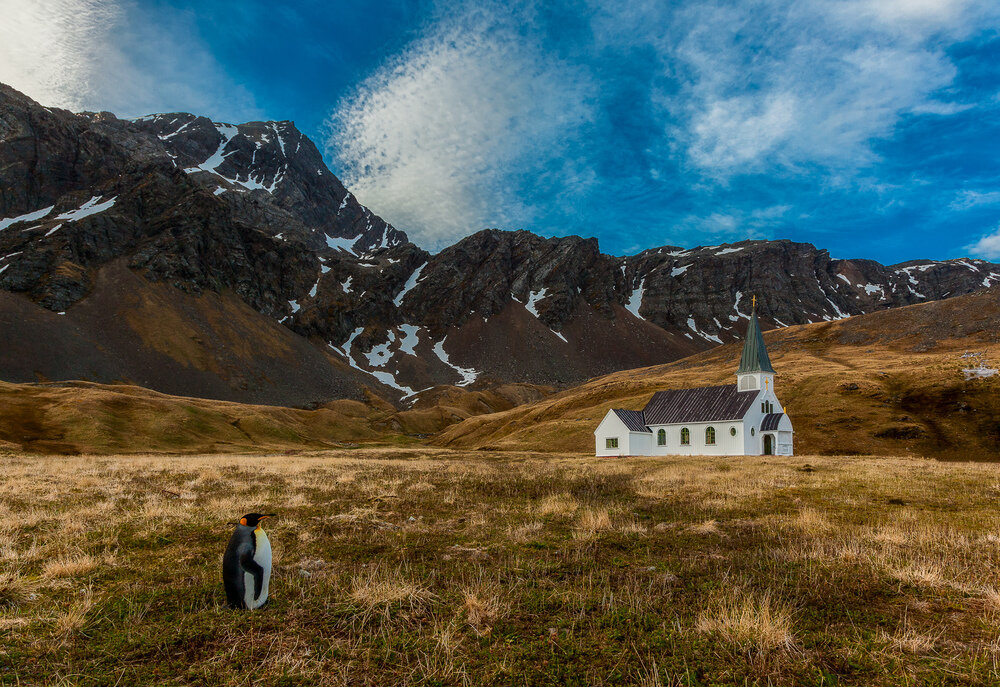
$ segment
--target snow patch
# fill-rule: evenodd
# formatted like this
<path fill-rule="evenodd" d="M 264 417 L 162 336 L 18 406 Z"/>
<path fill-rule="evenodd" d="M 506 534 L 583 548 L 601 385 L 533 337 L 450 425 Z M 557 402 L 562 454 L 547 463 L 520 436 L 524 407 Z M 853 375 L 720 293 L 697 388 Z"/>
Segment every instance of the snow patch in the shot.
<path fill-rule="evenodd" d="M 16 217 L 4 219 L 0 219 L 0 230 L 3 230 L 12 225 L 21 222 L 27 222 L 41 219 L 47 216 L 54 208 L 54 206 L 50 206 L 45 208 Z"/>
<path fill-rule="evenodd" d="M 750 315 L 740 311 L 739 306 L 741 300 L 743 295 L 741 291 L 736 291 L 736 297 L 733 308 L 737 314 L 737 317 L 729 316 L 731 321 L 737 321 L 739 318 L 750 319 Z"/>
<path fill-rule="evenodd" d="M 738 247 L 734 248 L 725 248 L 716 252 L 715 255 L 718 256 L 737 252 L 742 251 L 745 247 Z"/>
<path fill-rule="evenodd" d="M 328 247 L 335 249 L 344 251 L 356 256 L 353 246 L 357 241 L 359 237 L 347 238 L 336 238 L 326 235 L 325 237 Z"/>
<path fill-rule="evenodd" d="M 966 368 L 962 370 L 967 380 L 982 378 L 989 378 L 997 375 L 1000 371 L 994 368 L 990 368 L 983 365 L 973 368 Z"/>
<path fill-rule="evenodd" d="M 684 266 L 671 269 L 671 277 L 676 277 L 684 273 L 691 265 L 689 264 Z"/>
<path fill-rule="evenodd" d="M 419 338 L 418 334 L 421 327 L 408 324 L 399 325 L 399 328 L 403 333 L 403 337 L 400 341 L 399 350 L 404 353 L 414 356 L 416 356 L 415 349 L 419 342 Z"/>
<path fill-rule="evenodd" d="M 224 162 L 226 156 L 224 152 L 230 141 L 234 137 L 239 133 L 237 127 L 229 124 L 218 124 L 214 124 L 222 137 L 218 149 L 207 160 L 198 166 L 184 169 L 185 173 L 192 173 L 200 171 L 204 171 L 223 176 L 217 172 L 217 168 Z"/>
<path fill-rule="evenodd" d="M 429 264 L 426 262 L 416 268 L 410 276 L 400 292 L 397 295 L 394 299 L 394 304 L 397 308 L 401 306 L 405 296 L 418 284 L 422 270 Z"/>
<path fill-rule="evenodd" d="M 540 291 L 530 291 L 527 301 L 524 306 L 534 317 L 538 318 L 539 316 L 536 306 L 538 302 L 546 297 L 547 288 L 543 287 Z"/>
<path fill-rule="evenodd" d="M 370 351 L 364 354 L 368 360 L 369 366 L 377 368 L 383 367 L 390 359 L 392 355 L 389 350 L 389 345 L 395 341 L 395 336 L 390 329 L 388 332 L 388 338 L 386 342 L 373 347 Z"/>
<path fill-rule="evenodd" d="M 353 279 L 353 276 L 348 276 L 347 280 L 341 285 L 344 293 L 351 293 L 351 283 Z"/>
<path fill-rule="evenodd" d="M 871 295 L 875 293 L 880 293 L 882 298 L 885 299 L 886 297 L 883 286 L 881 286 L 869 283 L 869 284 L 864 285 L 864 289 L 867 294 Z"/>
<path fill-rule="evenodd" d="M 115 203 L 117 196 L 116 196 L 105 202 L 99 203 L 101 196 L 94 196 L 79 208 L 57 215 L 55 219 L 73 222 L 104 211 L 112 207 Z"/>
<path fill-rule="evenodd" d="M 213 193 L 213 195 L 218 196 L 225 192 L 227 190 L 226 189 L 220 186 L 221 187 L 217 187 Z"/>
<path fill-rule="evenodd" d="M 828 297 L 826 299 L 828 303 L 832 306 L 836 315 L 836 319 L 846 319 L 850 317 L 850 315 L 843 313 L 837 305 Z M 826 319 L 827 315 L 823 317 Z"/>
<path fill-rule="evenodd" d="M 479 372 L 471 368 L 463 368 L 456 365 L 449 361 L 448 355 L 444 349 L 444 344 L 446 337 L 434 344 L 433 351 L 442 362 L 453 369 L 462 377 L 462 381 L 457 384 L 457 386 L 466 386 L 474 382 L 478 376 Z"/>
<path fill-rule="evenodd" d="M 700 331 L 697 327 L 693 316 L 689 316 L 687 322 L 688 327 L 696 334 L 700 337 L 721 344 L 722 342 L 718 336 L 709 334 L 705 332 Z"/>
<path fill-rule="evenodd" d="M 288 302 L 290 307 L 292 308 L 292 312 L 295 313 L 299 311 L 300 310 L 300 306 L 297 301 L 293 300 L 289 300 Z"/>
<path fill-rule="evenodd" d="M 837 274 L 836 277 L 842 280 L 849 285 L 853 285 L 851 281 L 850 281 L 848 277 L 842 274 Z"/>
<path fill-rule="evenodd" d="M 641 320 L 645 319 L 638 313 L 641 306 L 644 293 L 644 285 L 645 279 L 643 278 L 640 282 L 639 286 L 635 289 L 633 291 L 628 302 L 625 306 L 628 311 Z"/>

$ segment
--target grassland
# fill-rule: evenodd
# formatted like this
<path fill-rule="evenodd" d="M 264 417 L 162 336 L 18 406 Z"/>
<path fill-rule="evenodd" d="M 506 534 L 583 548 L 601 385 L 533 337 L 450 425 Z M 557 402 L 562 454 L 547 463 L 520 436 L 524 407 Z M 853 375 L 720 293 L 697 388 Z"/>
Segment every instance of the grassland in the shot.
<path fill-rule="evenodd" d="M 457 684 L 824 685 L 998 684 L 1000 652 L 1000 466 L 980 463 L 944 463 L 912 458 L 813 457 L 600 459 L 570 454 L 463 452 L 420 447 L 269 455 L 5 457 L 0 500 L 0 680 L 2 684 L 447 685 Z M 261 612 L 235 612 L 225 609 L 219 566 L 232 521 L 247 510 L 281 513 L 268 529 L 276 553 L 271 604 Z"/>

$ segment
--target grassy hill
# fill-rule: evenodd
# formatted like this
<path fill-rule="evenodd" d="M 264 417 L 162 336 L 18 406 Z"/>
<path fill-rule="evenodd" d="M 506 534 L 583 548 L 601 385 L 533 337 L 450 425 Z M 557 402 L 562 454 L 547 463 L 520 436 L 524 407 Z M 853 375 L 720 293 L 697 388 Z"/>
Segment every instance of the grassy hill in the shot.
<path fill-rule="evenodd" d="M 49 454 L 180 453 L 218 453 L 320 449 L 342 447 L 346 444 L 409 444 L 475 414 L 499 411 L 543 397 L 549 389 L 525 384 L 512 384 L 479 391 L 444 386 L 426 394 L 409 409 L 402 412 L 370 392 L 366 401 L 336 400 L 311 410 L 174 396 L 131 385 L 105 385 L 86 382 L 21 384 L 0 383 L 0 450 Z"/>
<path fill-rule="evenodd" d="M 1000 358 L 1000 295 L 996 288 L 977 294 L 858 316 L 839 321 L 791 327 L 764 334 L 777 375 L 776 390 L 795 426 L 795 452 L 828 455 L 921 455 L 960 460 L 995 460 L 1000 458 L 1000 376 L 968 379 L 963 370 L 981 365 L 995 369 Z M 593 430 L 610 407 L 641 409 L 656 390 L 732 383 L 742 347 L 739 343 L 722 346 L 670 364 L 610 374 L 566 391 L 502 413 L 474 417 L 445 429 L 434 441 L 437 445 L 455 448 L 473 448 L 592 452 Z"/>

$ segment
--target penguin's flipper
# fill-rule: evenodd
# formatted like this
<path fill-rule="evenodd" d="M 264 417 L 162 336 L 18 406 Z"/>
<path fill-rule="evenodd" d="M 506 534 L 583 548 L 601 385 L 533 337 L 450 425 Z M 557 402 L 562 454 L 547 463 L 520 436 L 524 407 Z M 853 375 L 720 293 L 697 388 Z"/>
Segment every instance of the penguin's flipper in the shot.
<path fill-rule="evenodd" d="M 254 579 L 254 592 L 253 599 L 256 601 L 261 595 L 263 585 L 264 569 L 253 559 L 253 552 L 245 552 L 240 558 L 240 563 L 244 570 L 252 575 Z"/>

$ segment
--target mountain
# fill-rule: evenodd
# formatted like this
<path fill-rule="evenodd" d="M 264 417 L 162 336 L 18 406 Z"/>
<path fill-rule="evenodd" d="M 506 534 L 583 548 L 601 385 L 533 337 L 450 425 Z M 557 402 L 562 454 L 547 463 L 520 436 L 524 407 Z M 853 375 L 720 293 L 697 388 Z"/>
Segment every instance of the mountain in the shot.
<path fill-rule="evenodd" d="M 774 388 L 794 424 L 797 455 L 915 455 L 958 460 L 998 460 L 1000 445 L 1000 285 L 980 293 L 862 315 L 842 320 L 789 327 L 764 334 L 771 361 L 777 373 Z M 432 440 L 436 445 L 465 449 L 594 452 L 594 429 L 611 407 L 641 410 L 657 390 L 734 383 L 742 345 L 736 341 L 665 365 L 618 372 L 507 411 L 470 418 L 450 426 Z"/>
<path fill-rule="evenodd" d="M 446 384 L 482 390 L 513 382 L 563 387 L 618 370 L 668 362 L 741 338 L 753 294 L 765 327 L 783 327 L 969 294 L 1000 281 L 1000 265 L 974 260 L 918 261 L 886 266 L 867 260 L 837 260 L 812 245 L 787 241 L 752 241 L 689 249 L 667 246 L 624 258 L 601 254 L 596 240 L 577 237 L 543 238 L 526 231 L 481 230 L 432 256 L 359 202 L 326 166 L 316 146 L 290 122 L 221 123 L 186 113 L 158 114 L 127 121 L 108 113 L 77 113 L 45 107 L 0 84 L 0 348 L 0 378 L 10 382 L 75 379 L 141 385 L 164 393 L 252 403 L 309 406 L 335 398 L 407 400 Z"/>

